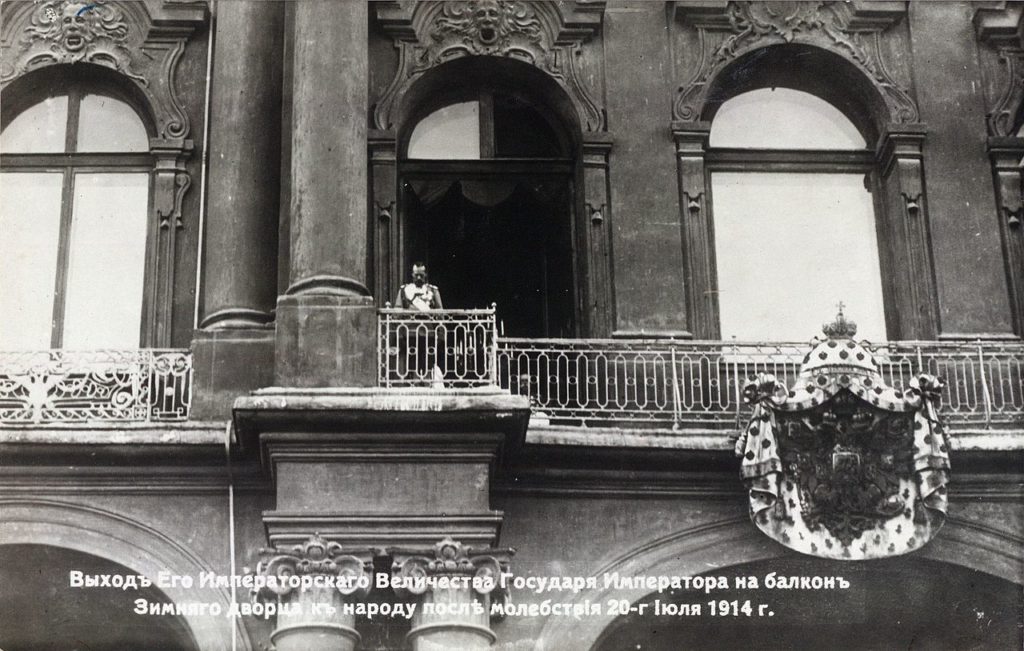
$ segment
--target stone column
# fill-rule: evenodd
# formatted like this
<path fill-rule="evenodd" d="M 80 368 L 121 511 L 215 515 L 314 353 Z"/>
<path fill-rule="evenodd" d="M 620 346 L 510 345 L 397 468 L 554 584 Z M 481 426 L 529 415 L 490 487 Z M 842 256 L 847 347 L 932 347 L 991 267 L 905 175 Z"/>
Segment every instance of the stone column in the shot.
<path fill-rule="evenodd" d="M 466 547 L 450 538 L 445 538 L 430 548 L 392 549 L 394 579 L 398 581 L 399 592 L 418 600 L 407 639 L 413 651 L 471 651 L 490 648 L 497 638 L 490 627 L 491 602 L 504 601 L 505 591 L 501 584 L 501 574 L 508 571 L 512 549 L 475 549 Z"/>
<path fill-rule="evenodd" d="M 276 651 L 351 651 L 357 648 L 361 638 L 355 627 L 355 614 L 342 608 L 348 599 L 364 599 L 371 580 L 372 554 L 369 550 L 345 551 L 339 543 L 326 541 L 316 533 L 304 543 L 287 549 L 264 550 L 264 558 L 257 567 L 257 576 L 266 582 L 266 586 L 253 590 L 253 598 L 267 608 L 274 606 L 277 612 L 277 626 L 269 638 Z"/>
<path fill-rule="evenodd" d="M 719 312 L 715 258 L 715 247 L 710 210 L 709 183 L 706 172 L 705 159 L 709 141 L 710 122 L 676 122 L 671 126 L 676 148 L 681 229 L 683 237 L 687 316 L 686 333 L 700 339 L 720 339 Z"/>
<path fill-rule="evenodd" d="M 208 207 L 205 223 L 201 287 L 201 328 L 195 332 L 192 345 L 195 374 L 193 417 L 213 420 L 225 418 L 234 397 L 272 383 L 274 333 L 271 327 L 275 302 L 280 192 L 282 65 L 284 26 L 283 3 L 239 0 L 220 4 L 217 11 L 211 105 L 209 159 Z M 170 305 L 170 289 L 158 292 L 159 303 Z M 174 228 L 160 230 L 172 236 Z"/>
<path fill-rule="evenodd" d="M 277 292 L 275 282 L 279 212 L 280 140 L 283 24 L 283 3 L 238 0 L 218 5 L 211 103 L 211 137 L 209 157 L 209 198 L 206 222 L 203 283 L 203 329 L 252 328 L 271 322 Z"/>
<path fill-rule="evenodd" d="M 367 285 L 367 211 L 368 11 L 366 2 L 339 2 L 335 0 L 304 0 L 294 6 L 294 29 L 289 288 L 278 300 L 275 381 L 282 386 L 324 387 L 329 386 L 369 386 L 375 382 L 375 311 Z"/>

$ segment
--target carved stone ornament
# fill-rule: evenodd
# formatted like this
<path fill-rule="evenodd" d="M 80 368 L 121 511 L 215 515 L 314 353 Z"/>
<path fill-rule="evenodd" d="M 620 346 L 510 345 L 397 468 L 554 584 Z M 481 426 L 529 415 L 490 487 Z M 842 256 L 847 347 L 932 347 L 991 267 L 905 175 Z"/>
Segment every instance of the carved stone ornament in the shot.
<path fill-rule="evenodd" d="M 677 7 L 686 22 L 691 22 L 698 30 L 702 51 L 697 69 L 689 80 L 679 88 L 673 109 L 673 119 L 681 121 L 700 121 L 711 84 L 720 72 L 739 57 L 766 46 L 793 43 L 816 46 L 845 58 L 862 71 L 879 91 L 889 109 L 889 122 L 902 124 L 919 122 L 919 111 L 907 89 L 898 84 L 886 68 L 882 52 L 882 34 L 899 16 L 875 17 L 880 12 L 868 11 L 861 18 L 856 2 L 763 0 L 754 2 L 743 1 L 729 2 L 720 9 L 710 9 L 702 2 L 678 2 Z"/>
<path fill-rule="evenodd" d="M 1015 127 L 1019 126 L 1016 122 L 1024 104 L 1024 5 L 1018 2 L 1002 2 L 989 6 L 978 6 L 974 18 L 978 40 L 988 45 L 997 53 L 999 69 L 991 74 L 998 81 L 996 94 L 989 98 L 991 108 L 987 117 L 989 136 L 1016 136 Z"/>
<path fill-rule="evenodd" d="M 143 77 L 131 71 L 131 52 L 127 46 L 129 30 L 124 14 L 118 7 L 101 1 L 93 3 L 58 0 L 48 0 L 37 5 L 20 40 L 20 55 L 14 68 L 16 72 L 23 72 L 43 61 L 50 60 L 56 63 L 96 62 L 107 65 L 136 80 L 145 81 Z"/>
<path fill-rule="evenodd" d="M 206 11 L 202 5 L 163 8 L 152 14 L 146 2 L 115 2 L 108 0 L 43 0 L 38 2 L 9 3 L 5 4 L 3 25 L 0 30 L 0 85 L 4 86 L 28 72 L 51 65 L 89 63 L 113 69 L 131 80 L 143 93 L 151 105 L 159 139 L 181 141 L 189 136 L 190 120 L 177 95 L 174 78 L 179 59 L 194 29 L 205 21 Z"/>
<path fill-rule="evenodd" d="M 511 549 L 477 549 L 465 546 L 450 538 L 445 538 L 430 548 L 390 550 L 394 559 L 392 571 L 395 577 L 400 580 L 400 592 L 411 596 L 422 595 L 430 589 L 432 577 L 466 577 L 469 589 L 479 595 L 489 595 L 492 600 L 505 598 L 508 592 L 501 583 L 501 574 L 508 572 L 510 559 L 515 551 Z"/>
<path fill-rule="evenodd" d="M 1024 49 L 1016 48 L 1001 48 L 999 52 L 999 61 L 1001 68 L 1001 91 L 987 117 L 989 133 L 993 136 L 1015 136 L 1016 120 L 1024 104 Z"/>
<path fill-rule="evenodd" d="M 510 58 L 532 65 L 552 77 L 569 94 L 585 131 L 600 131 L 603 127 L 603 113 L 583 79 L 579 64 L 583 42 L 596 32 L 603 6 L 586 6 L 584 10 L 566 10 L 570 3 L 532 2 L 524 0 L 454 0 L 411 3 L 403 2 L 383 2 L 376 5 L 378 17 L 387 31 L 393 35 L 399 52 L 399 64 L 393 81 L 378 102 L 374 113 L 375 127 L 384 130 L 393 128 L 400 99 L 423 73 L 446 62 L 464 57 L 479 56 Z"/>
<path fill-rule="evenodd" d="M 369 585 L 369 576 L 372 569 L 372 553 L 368 550 L 346 551 L 339 543 L 325 540 L 317 533 L 303 543 L 289 548 L 262 550 L 263 559 L 257 566 L 255 574 L 262 578 L 258 586 L 251 589 L 253 600 L 273 599 L 277 597 L 286 597 L 302 590 L 307 590 L 313 586 L 322 587 L 326 585 L 346 596 L 365 591 Z M 313 583 L 312 577 L 328 577 L 329 581 L 319 578 Z"/>
<path fill-rule="evenodd" d="M 772 375 L 762 374 L 745 386 L 744 399 L 755 406 L 750 422 L 737 441 L 736 452 L 741 458 L 741 477 L 749 489 L 750 515 L 757 527 L 774 540 L 804 554 L 843 560 L 858 560 L 894 556 L 918 550 L 934 536 L 945 520 L 949 466 L 949 442 L 936 414 L 943 383 L 933 376 L 919 375 L 905 391 L 886 386 L 871 352 L 851 339 L 857 329 L 840 314 L 836 322 L 824 328 L 827 336 L 805 358 L 795 385 L 788 389 Z"/>

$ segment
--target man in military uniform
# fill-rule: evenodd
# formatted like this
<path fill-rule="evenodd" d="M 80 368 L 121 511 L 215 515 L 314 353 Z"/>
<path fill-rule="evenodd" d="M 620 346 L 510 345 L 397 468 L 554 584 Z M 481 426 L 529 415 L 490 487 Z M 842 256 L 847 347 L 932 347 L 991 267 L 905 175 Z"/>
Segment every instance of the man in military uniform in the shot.
<path fill-rule="evenodd" d="M 414 263 L 412 271 L 413 282 L 403 285 L 400 289 L 395 304 L 403 309 L 423 311 L 443 309 L 441 297 L 439 290 L 436 286 L 427 283 L 427 273 L 425 265 L 421 263 Z"/>
<path fill-rule="evenodd" d="M 435 388 L 444 388 L 443 374 L 439 364 L 446 353 L 443 342 L 439 340 L 438 333 L 429 322 L 415 327 L 403 337 L 400 347 L 408 368 L 420 377 L 423 382 Z M 421 263 L 414 263 L 412 271 L 413 282 L 403 285 L 400 289 L 394 305 L 405 310 L 424 312 L 444 309 L 438 287 L 427 283 L 427 273 L 425 265 Z"/>

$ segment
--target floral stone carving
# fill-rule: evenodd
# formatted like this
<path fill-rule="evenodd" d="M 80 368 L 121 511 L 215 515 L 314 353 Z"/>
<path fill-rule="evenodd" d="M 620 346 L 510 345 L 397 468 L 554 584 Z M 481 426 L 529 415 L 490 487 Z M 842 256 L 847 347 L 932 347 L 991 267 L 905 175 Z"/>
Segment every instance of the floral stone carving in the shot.
<path fill-rule="evenodd" d="M 886 69 L 880 34 L 897 18 L 891 17 L 880 20 L 858 15 L 859 10 L 849 2 L 766 0 L 757 2 L 739 1 L 729 2 L 720 14 L 698 19 L 695 24 L 701 35 L 700 41 L 702 49 L 698 68 L 688 82 L 680 86 L 673 108 L 674 119 L 685 121 L 700 120 L 712 82 L 719 73 L 742 55 L 766 46 L 795 43 L 815 46 L 842 56 L 862 71 L 878 90 L 889 109 L 891 122 L 902 124 L 919 122 L 919 111 L 907 88 L 902 87 Z M 704 8 L 699 2 L 683 2 L 683 6 Z"/>
<path fill-rule="evenodd" d="M 913 551 L 928 542 L 943 524 L 946 512 L 950 445 L 936 414 L 943 382 L 930 375 L 919 375 L 905 391 L 887 386 L 870 351 L 852 340 L 856 326 L 839 315 L 837 322 L 824 327 L 826 338 L 805 357 L 797 382 L 789 390 L 772 375 L 762 374 L 745 386 L 744 398 L 755 406 L 750 422 L 737 441 L 736 452 L 741 458 L 741 476 L 748 487 L 751 519 L 766 535 L 795 550 L 819 557 L 854 560 L 893 556 Z"/>
<path fill-rule="evenodd" d="M 91 3 L 62 0 L 47 0 L 36 5 L 21 36 L 17 60 L 13 72 L 4 73 L 4 77 L 12 76 L 46 63 L 69 63 L 88 62 L 109 66 L 137 81 L 147 83 L 144 77 L 131 70 L 132 56 L 129 40 L 130 28 L 123 12 L 116 6 L 100 0 Z"/>
<path fill-rule="evenodd" d="M 386 18 L 389 3 L 381 3 L 377 16 L 388 24 L 387 30 L 393 32 L 399 53 L 399 65 L 391 85 L 378 102 L 373 116 L 377 128 L 386 130 L 394 126 L 400 100 L 416 80 L 426 72 L 449 61 L 465 57 L 498 57 L 516 60 L 536 67 L 555 80 L 566 92 L 576 109 L 582 126 L 588 131 L 599 131 L 604 127 L 603 114 L 585 80 L 580 68 L 583 42 L 593 35 L 597 25 L 581 28 L 569 25 L 570 10 L 560 3 L 530 2 L 523 0 L 453 0 L 441 2 L 418 2 L 408 15 L 403 13 L 396 19 Z"/>

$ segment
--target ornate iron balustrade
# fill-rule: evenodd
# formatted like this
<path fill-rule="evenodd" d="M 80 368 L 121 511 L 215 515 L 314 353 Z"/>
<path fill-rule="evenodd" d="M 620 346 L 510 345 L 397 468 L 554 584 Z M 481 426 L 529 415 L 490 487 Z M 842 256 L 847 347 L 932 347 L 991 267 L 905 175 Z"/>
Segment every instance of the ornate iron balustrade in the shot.
<path fill-rule="evenodd" d="M 489 309 L 417 311 L 388 308 L 379 310 L 378 323 L 378 380 L 381 387 L 432 386 L 438 388 L 447 387 L 451 388 L 496 385 L 497 328 L 494 307 Z"/>
<path fill-rule="evenodd" d="M 557 424 L 592 427 L 619 426 L 673 428 L 738 426 L 748 409 L 740 397 L 744 381 L 759 373 L 772 373 L 790 387 L 796 379 L 802 362 L 811 347 L 805 343 L 739 343 L 657 340 L 503 339 L 498 341 L 497 364 L 499 386 L 532 399 L 535 415 Z M 947 385 L 940 414 L 954 425 L 988 426 L 1024 423 L 1024 345 L 1017 343 L 979 343 L 897 342 L 870 346 L 887 384 L 903 388 L 917 373 L 926 372 L 945 378 Z"/>
<path fill-rule="evenodd" d="M 191 399 L 192 375 L 192 357 L 188 350 L 123 350 L 74 351 L 63 350 L 0 352 L 0 423 L 15 424 L 67 423 L 104 421 L 135 422 L 181 421 L 188 418 Z"/>

